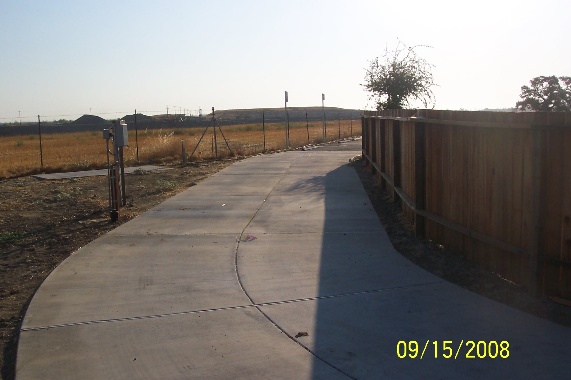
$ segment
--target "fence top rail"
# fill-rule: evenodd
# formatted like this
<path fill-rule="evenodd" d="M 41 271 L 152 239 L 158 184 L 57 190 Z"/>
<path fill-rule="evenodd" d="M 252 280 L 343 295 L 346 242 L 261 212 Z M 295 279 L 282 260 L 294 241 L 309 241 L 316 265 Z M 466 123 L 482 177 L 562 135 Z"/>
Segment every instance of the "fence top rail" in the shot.
<path fill-rule="evenodd" d="M 490 121 L 455 120 L 441 119 L 437 119 L 414 116 L 409 117 L 393 116 L 385 116 L 369 115 L 365 114 L 364 117 L 382 120 L 390 120 L 406 122 L 410 122 L 430 124 L 448 125 L 468 127 L 493 128 L 522 129 L 556 129 L 560 128 L 571 129 L 571 123 L 558 124 L 554 124 L 543 122 L 512 122 Z"/>

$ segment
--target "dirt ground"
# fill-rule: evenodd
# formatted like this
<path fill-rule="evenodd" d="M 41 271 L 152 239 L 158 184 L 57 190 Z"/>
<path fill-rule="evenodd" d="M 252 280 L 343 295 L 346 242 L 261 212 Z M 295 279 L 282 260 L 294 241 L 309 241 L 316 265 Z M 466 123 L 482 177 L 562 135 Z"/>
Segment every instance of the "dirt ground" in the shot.
<path fill-rule="evenodd" d="M 227 161 L 194 163 L 186 165 L 171 165 L 168 170 L 132 174 L 127 176 L 127 206 L 121 210 L 119 222 L 111 224 L 108 209 L 107 177 L 91 177 L 54 181 L 40 180 L 30 177 L 0 180 L 0 352 L 0 363 L 2 378 L 10 380 L 14 377 L 18 332 L 27 306 L 35 291 L 53 269 L 73 252 L 103 234 L 138 215 L 169 197 L 187 188 L 237 160 L 233 159 Z M 487 297 L 561 324 L 571 327 L 571 307 L 562 305 L 545 298 L 534 298 L 516 286 L 485 270 L 477 267 L 427 240 L 418 239 L 410 233 L 410 229 L 400 216 L 400 210 L 387 195 L 377 188 L 369 171 L 363 168 L 361 159 L 351 163 L 358 172 L 371 200 L 395 247 L 406 257 L 417 264 L 443 278 Z"/>
<path fill-rule="evenodd" d="M 173 165 L 167 170 L 148 172 L 137 172 L 126 177 L 127 206 L 121 210 L 118 222 L 111 224 L 108 207 L 107 177 L 90 177 L 62 180 L 40 180 L 30 176 L 0 181 L 0 353 L 0 366 L 3 379 L 12 379 L 14 374 L 19 327 L 28 305 L 35 291 L 53 269 L 73 252 L 103 234 L 140 214 L 169 197 L 191 186 L 235 161 L 231 159 L 227 161 L 194 163 L 185 166 Z"/>

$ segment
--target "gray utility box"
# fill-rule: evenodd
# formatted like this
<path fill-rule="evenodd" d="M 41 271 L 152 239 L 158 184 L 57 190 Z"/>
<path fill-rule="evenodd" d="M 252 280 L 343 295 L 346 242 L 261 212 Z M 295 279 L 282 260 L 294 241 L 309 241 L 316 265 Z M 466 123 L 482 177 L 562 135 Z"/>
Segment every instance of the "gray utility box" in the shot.
<path fill-rule="evenodd" d="M 119 123 L 121 124 L 116 124 L 114 127 L 114 141 L 117 146 L 128 146 L 128 131 L 127 126 L 128 125 L 123 122 Z"/>

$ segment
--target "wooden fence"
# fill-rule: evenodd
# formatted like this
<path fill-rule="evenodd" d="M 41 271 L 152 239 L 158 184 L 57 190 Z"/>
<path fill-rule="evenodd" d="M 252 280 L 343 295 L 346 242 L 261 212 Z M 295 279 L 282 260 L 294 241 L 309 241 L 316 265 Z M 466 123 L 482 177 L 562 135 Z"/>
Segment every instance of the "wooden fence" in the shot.
<path fill-rule="evenodd" d="M 363 155 L 372 166 L 373 174 L 378 175 L 382 187 L 392 194 L 394 200 L 402 203 L 405 216 L 414 226 L 417 234 L 433 240 L 500 275 L 527 288 L 530 292 L 571 299 L 571 113 L 546 113 L 542 112 L 514 113 L 420 110 L 388 110 L 377 112 L 365 112 L 362 119 Z"/>

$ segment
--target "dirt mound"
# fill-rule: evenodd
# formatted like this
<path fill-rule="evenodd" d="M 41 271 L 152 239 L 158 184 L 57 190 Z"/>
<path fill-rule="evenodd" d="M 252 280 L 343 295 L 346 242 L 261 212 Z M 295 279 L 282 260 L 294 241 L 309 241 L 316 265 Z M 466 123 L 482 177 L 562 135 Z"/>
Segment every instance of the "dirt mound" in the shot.
<path fill-rule="evenodd" d="M 153 121 L 153 118 L 149 116 L 140 113 L 136 113 L 136 119 L 138 123 L 145 122 L 149 122 Z M 128 124 L 133 124 L 135 121 L 135 114 L 130 114 L 132 115 L 126 115 L 121 119 L 123 120 Z"/>
<path fill-rule="evenodd" d="M 92 115 L 84 115 L 69 124 L 80 125 L 97 125 L 110 124 L 110 122 L 98 116 Z"/>

